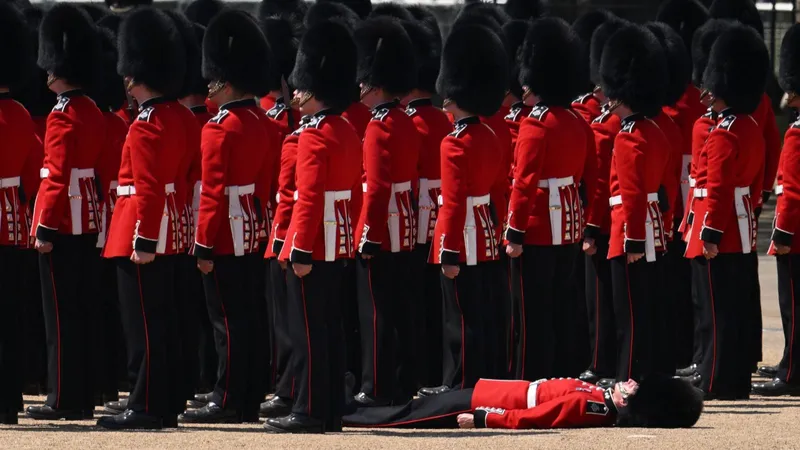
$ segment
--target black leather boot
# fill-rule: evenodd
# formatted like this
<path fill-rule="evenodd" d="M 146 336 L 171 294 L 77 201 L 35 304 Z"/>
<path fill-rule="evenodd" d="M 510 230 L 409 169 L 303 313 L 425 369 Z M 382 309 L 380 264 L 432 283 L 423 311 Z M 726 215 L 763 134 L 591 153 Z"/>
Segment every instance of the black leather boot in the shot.
<path fill-rule="evenodd" d="M 287 416 L 279 418 L 273 418 L 267 419 L 264 427 L 267 432 L 278 433 L 307 433 L 320 434 L 325 432 L 325 423 L 321 420 L 304 415 L 293 413 Z"/>

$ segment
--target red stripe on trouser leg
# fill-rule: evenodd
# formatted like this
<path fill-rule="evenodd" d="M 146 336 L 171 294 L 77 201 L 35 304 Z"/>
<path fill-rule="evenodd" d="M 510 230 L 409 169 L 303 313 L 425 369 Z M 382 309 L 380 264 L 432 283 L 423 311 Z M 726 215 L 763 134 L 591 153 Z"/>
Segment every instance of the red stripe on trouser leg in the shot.
<path fill-rule="evenodd" d="M 312 360 L 309 325 L 308 326 L 307 306 L 304 285 L 304 281 L 301 277 L 301 291 L 303 299 L 303 308 L 307 341 L 308 361 L 308 409 L 307 413 L 310 417 L 312 413 L 312 391 L 311 387 L 312 381 Z"/>
<path fill-rule="evenodd" d="M 217 294 L 218 295 L 225 326 L 227 343 L 226 348 L 227 352 L 226 357 L 226 380 L 225 391 L 223 395 L 223 402 L 222 407 L 225 408 L 229 389 L 229 385 L 231 369 L 231 344 L 230 333 L 226 311 L 224 306 L 224 302 L 220 291 L 218 279 L 216 270 L 214 272 L 214 277 Z"/>
<path fill-rule="evenodd" d="M 595 343 L 594 360 L 592 365 L 595 370 L 597 370 L 598 352 L 599 344 L 600 324 L 599 317 L 600 313 L 599 296 L 600 289 L 599 280 L 599 276 L 596 276 L 596 301 L 595 320 L 596 324 L 595 333 Z"/>
<path fill-rule="evenodd" d="M 787 256 L 789 263 L 791 298 L 791 320 L 792 324 L 791 329 L 791 336 L 789 342 L 789 362 L 787 374 L 785 382 L 790 382 L 792 371 L 793 348 L 795 331 L 795 303 L 794 278 L 792 260 L 791 256 Z"/>
<path fill-rule="evenodd" d="M 60 406 L 61 382 L 61 343 L 60 322 L 60 318 L 56 288 L 54 277 L 53 266 L 52 253 L 49 254 L 50 266 L 50 273 L 53 296 L 56 320 L 57 362 L 57 382 L 56 403 L 55 407 L 57 410 Z"/>
<path fill-rule="evenodd" d="M 634 314 L 630 286 L 629 263 L 626 263 L 625 267 L 626 269 L 626 277 L 627 289 L 629 304 L 630 328 L 630 340 L 629 357 L 628 378 L 631 379 L 632 369 L 632 364 L 634 349 Z"/>
<path fill-rule="evenodd" d="M 459 309 L 461 318 L 461 355 L 462 359 L 461 363 L 462 377 L 461 389 L 464 389 L 465 379 L 466 366 L 465 361 L 465 335 L 464 314 L 459 301 L 457 282 L 453 279 L 455 295 L 456 303 Z"/>
<path fill-rule="evenodd" d="M 716 358 L 716 348 L 717 336 L 716 321 L 715 302 L 713 290 L 713 285 L 711 271 L 711 261 L 709 260 L 707 264 L 708 270 L 708 278 L 712 318 L 712 358 L 711 377 L 709 381 L 709 392 L 712 391 L 715 372 Z"/>
<path fill-rule="evenodd" d="M 150 362 L 150 357 L 149 336 L 146 313 L 144 305 L 143 289 L 142 288 L 140 268 L 137 265 L 137 278 L 139 290 L 140 304 L 142 312 L 144 332 L 145 334 L 145 348 L 146 352 L 145 357 L 146 370 L 145 401 L 145 412 L 149 414 L 149 394 Z"/>

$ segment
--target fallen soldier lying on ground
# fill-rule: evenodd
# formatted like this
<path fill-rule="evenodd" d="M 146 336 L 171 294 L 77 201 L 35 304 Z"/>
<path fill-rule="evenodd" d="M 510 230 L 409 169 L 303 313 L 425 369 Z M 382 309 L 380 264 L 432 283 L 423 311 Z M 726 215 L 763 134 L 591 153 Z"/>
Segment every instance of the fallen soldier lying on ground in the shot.
<path fill-rule="evenodd" d="M 621 382 L 605 390 L 576 379 L 553 379 L 530 382 L 480 379 L 475 388 L 447 392 L 439 395 L 417 398 L 402 406 L 374 407 L 361 407 L 343 418 L 343 425 L 353 427 L 438 428 L 482 428 L 537 429 L 622 426 L 630 427 L 681 428 L 694 426 L 703 410 L 703 394 L 684 380 L 662 377 L 649 377 L 640 384 L 632 380 Z"/>

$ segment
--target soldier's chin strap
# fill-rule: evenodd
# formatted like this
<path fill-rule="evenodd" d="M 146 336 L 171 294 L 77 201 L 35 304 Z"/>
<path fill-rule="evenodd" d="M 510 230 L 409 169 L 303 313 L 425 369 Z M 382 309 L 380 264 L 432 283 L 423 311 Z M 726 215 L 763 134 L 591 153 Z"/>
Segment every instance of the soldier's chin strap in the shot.
<path fill-rule="evenodd" d="M 287 119 L 290 130 L 294 130 L 295 124 L 293 116 L 293 112 L 291 106 L 291 100 L 289 88 L 288 84 L 284 76 L 282 74 L 281 79 L 281 95 L 283 96 L 284 102 L 290 106 L 287 110 Z"/>

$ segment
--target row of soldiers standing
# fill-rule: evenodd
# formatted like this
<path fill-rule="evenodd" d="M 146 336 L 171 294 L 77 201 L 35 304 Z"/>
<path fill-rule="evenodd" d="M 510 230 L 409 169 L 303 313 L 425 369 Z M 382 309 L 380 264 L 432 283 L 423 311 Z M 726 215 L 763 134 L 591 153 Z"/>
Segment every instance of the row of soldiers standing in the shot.
<path fill-rule="evenodd" d="M 753 3 L 716 0 L 709 13 L 698 2 L 673 0 L 661 7 L 660 21 L 639 27 L 602 10 L 585 13 L 572 27 L 558 18 L 510 20 L 496 5 L 467 4 L 459 14 L 444 45 L 435 18 L 422 8 L 380 5 L 365 18 L 338 2 L 274 4 L 277 14 L 257 21 L 244 12 L 220 8 L 205 28 L 176 13 L 141 8 L 94 22 L 81 8 L 57 4 L 46 13 L 39 28 L 39 64 L 59 100 L 47 118 L 44 139 L 37 142 L 30 116 L 9 94 L 28 77 L 31 53 L 25 45 L 4 45 L 2 59 L 12 61 L 0 79 L 5 154 L 15 158 L 0 183 L 7 220 L 3 221 L 4 286 L 14 286 L 26 246 L 37 248 L 48 348 L 48 400 L 26 411 L 34 419 L 91 418 L 94 401 L 90 358 L 93 297 L 114 298 L 113 293 L 91 291 L 101 270 L 115 278 L 132 392 L 127 400 L 106 405 L 120 414 L 101 418 L 97 424 L 111 428 L 164 428 L 187 422 L 256 422 L 260 412 L 271 431 L 337 431 L 346 405 L 374 406 L 405 402 L 415 394 L 430 395 L 473 386 L 480 377 L 533 379 L 575 375 L 592 360 L 584 380 L 641 379 L 696 362 L 685 371 L 712 398 L 744 398 L 750 391 L 750 372 L 761 357 L 754 228 L 765 189 L 772 189 L 780 149 L 765 90 L 768 55 L 751 19 Z M 200 315 L 209 321 L 216 347 L 212 393 L 197 396 Z M 2 421 L 13 424 L 20 406 L 18 383 L 10 378 L 0 399 Z M 31 35 L 20 12 L 4 3 L 4 28 L 19 41 Z M 13 349 L 19 337 L 7 332 L 0 346 Z M 2 352 L 4 367 L 15 367 L 13 353 Z M 271 377 L 276 396 L 262 404 Z M 30 211 L 22 192 L 38 192 Z M 443 111 L 432 104 L 436 93 L 444 100 Z M 140 108 L 131 121 L 125 103 Z M 688 312 L 698 324 L 679 322 Z"/>

